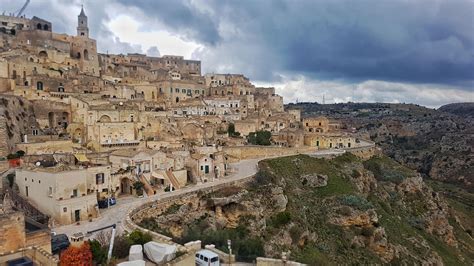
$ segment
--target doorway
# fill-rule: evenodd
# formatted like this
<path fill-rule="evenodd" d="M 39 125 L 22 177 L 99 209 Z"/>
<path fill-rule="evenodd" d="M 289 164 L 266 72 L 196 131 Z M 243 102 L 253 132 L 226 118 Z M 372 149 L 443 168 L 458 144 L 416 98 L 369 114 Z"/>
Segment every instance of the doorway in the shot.
<path fill-rule="evenodd" d="M 80 210 L 75 210 L 74 216 L 75 218 L 75 222 L 79 222 L 80 220 Z"/>

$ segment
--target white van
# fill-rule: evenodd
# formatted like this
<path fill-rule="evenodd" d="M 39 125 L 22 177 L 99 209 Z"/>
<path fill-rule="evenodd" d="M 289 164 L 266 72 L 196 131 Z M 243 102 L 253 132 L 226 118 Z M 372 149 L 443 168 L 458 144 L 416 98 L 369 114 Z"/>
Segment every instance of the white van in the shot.
<path fill-rule="evenodd" d="M 195 257 L 196 266 L 220 266 L 220 263 L 219 258 L 217 254 L 211 251 L 207 250 L 201 250 L 196 253 Z"/>

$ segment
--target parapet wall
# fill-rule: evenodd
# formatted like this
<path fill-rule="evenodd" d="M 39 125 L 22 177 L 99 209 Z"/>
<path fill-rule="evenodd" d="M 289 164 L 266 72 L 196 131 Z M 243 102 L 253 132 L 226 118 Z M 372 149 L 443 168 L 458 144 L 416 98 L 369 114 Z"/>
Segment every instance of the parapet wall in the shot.
<path fill-rule="evenodd" d="M 270 157 L 287 156 L 316 151 L 315 147 L 304 147 L 294 148 L 271 146 L 253 146 L 242 146 L 224 147 L 223 150 L 230 158 L 229 159 L 236 161 L 247 159 L 252 159 Z"/>

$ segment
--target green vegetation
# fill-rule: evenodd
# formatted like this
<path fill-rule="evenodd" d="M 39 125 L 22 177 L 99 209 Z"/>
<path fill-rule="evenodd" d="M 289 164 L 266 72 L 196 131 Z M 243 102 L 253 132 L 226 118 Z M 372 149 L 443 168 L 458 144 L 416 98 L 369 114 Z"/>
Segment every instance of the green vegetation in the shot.
<path fill-rule="evenodd" d="M 227 132 L 229 137 L 238 137 L 240 136 L 240 132 L 236 132 L 235 129 L 235 125 L 232 123 L 230 123 L 228 127 L 228 128 Z"/>
<path fill-rule="evenodd" d="M 278 213 L 277 214 L 269 218 L 268 225 L 273 227 L 278 228 L 283 226 L 287 224 L 291 221 L 291 213 L 287 211 L 282 212 Z"/>
<path fill-rule="evenodd" d="M 174 203 L 170 207 L 165 210 L 162 215 L 166 215 L 173 214 L 177 213 L 182 205 Z"/>
<path fill-rule="evenodd" d="M 166 236 L 171 237 L 171 233 L 167 230 L 160 227 L 158 223 L 156 222 L 154 218 L 150 217 L 143 219 L 138 225 L 149 230 L 153 231 Z"/>
<path fill-rule="evenodd" d="M 350 206 L 363 211 L 373 208 L 373 204 L 362 197 L 357 195 L 344 195 L 340 197 L 340 200 L 343 205 Z"/>
<path fill-rule="evenodd" d="M 127 237 L 128 239 L 132 245 L 143 245 L 148 242 L 153 240 L 151 234 L 147 233 L 142 233 L 144 232 L 137 230 L 133 230 Z"/>
<path fill-rule="evenodd" d="M 408 168 L 403 166 L 391 159 L 385 156 L 376 156 L 362 163 L 365 168 L 373 173 L 375 178 L 380 181 L 387 181 L 392 182 L 396 184 L 400 183 L 407 178 L 415 175 L 416 173 L 412 170 Z"/>
<path fill-rule="evenodd" d="M 264 252 L 263 243 L 261 239 L 249 235 L 249 230 L 247 229 L 244 220 L 237 228 L 233 228 L 213 230 L 209 230 L 206 220 L 203 218 L 186 228 L 182 237 L 174 240 L 181 244 L 198 239 L 200 239 L 204 245 L 207 244 L 214 244 L 219 249 L 225 252 L 228 252 L 227 245 L 227 240 L 232 240 L 232 245 L 233 253 L 236 254 L 237 260 L 241 261 L 250 262 L 254 261 L 258 256 L 264 256 Z"/>
<path fill-rule="evenodd" d="M 103 247 L 98 241 L 93 239 L 94 240 L 89 240 L 89 245 L 92 253 L 93 261 L 97 264 L 105 264 L 107 261 L 107 254 L 108 250 L 105 246 Z"/>
<path fill-rule="evenodd" d="M 271 132 L 267 131 L 256 131 L 258 132 L 253 132 L 249 133 L 248 140 L 249 143 L 255 145 L 264 145 L 266 146 L 271 145 L 271 140 L 270 142 L 271 136 Z"/>
<path fill-rule="evenodd" d="M 7 175 L 6 178 L 8 180 L 8 184 L 10 188 L 13 188 L 14 183 L 15 179 L 15 175 L 16 177 L 15 173 L 11 173 Z"/>
<path fill-rule="evenodd" d="M 133 183 L 133 189 L 135 189 L 138 196 L 139 196 L 143 195 L 143 191 L 144 185 L 142 182 L 138 181 L 137 181 Z"/>

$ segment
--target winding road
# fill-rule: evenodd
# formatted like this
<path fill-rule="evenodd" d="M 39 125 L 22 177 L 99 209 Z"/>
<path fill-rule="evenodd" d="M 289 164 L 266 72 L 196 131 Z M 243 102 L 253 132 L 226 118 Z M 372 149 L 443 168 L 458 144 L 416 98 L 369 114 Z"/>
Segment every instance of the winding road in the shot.
<path fill-rule="evenodd" d="M 120 234 L 124 229 L 123 224 L 128 212 L 137 207 L 145 203 L 169 197 L 203 189 L 247 178 L 254 175 L 257 171 L 257 166 L 259 161 L 266 158 L 255 159 L 243 160 L 237 163 L 231 164 L 231 167 L 234 171 L 230 175 L 223 178 L 217 179 L 212 182 L 202 183 L 193 186 L 189 186 L 172 192 L 159 192 L 155 195 L 144 198 L 140 198 L 131 196 L 117 198 L 117 204 L 106 209 L 100 209 L 99 217 L 92 220 L 92 222 L 87 221 L 83 221 L 79 224 L 73 224 L 55 227 L 51 229 L 58 234 L 66 234 L 69 236 L 81 232 L 85 234 L 88 231 L 92 230 L 113 224 L 117 224 L 117 229 Z"/>

